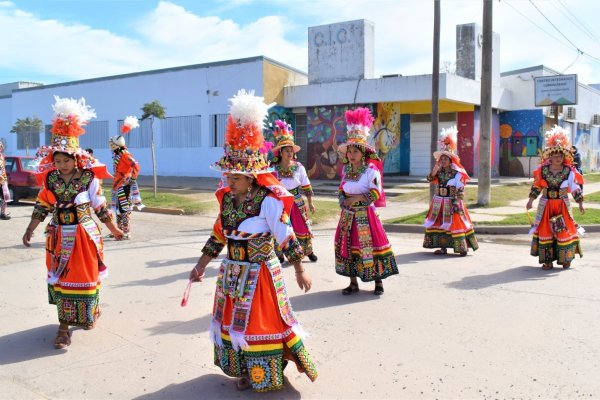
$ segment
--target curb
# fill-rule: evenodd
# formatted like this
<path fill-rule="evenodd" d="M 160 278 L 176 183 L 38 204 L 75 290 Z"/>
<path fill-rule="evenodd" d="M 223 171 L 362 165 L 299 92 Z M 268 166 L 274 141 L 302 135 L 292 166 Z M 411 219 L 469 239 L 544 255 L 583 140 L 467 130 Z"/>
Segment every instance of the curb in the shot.
<path fill-rule="evenodd" d="M 513 234 L 529 234 L 530 227 L 522 225 L 475 225 L 474 228 L 476 234 L 496 234 L 500 235 Z M 423 225 L 411 224 L 391 224 L 383 224 L 384 230 L 387 232 L 402 233 L 417 233 L 422 234 L 426 231 Z M 587 233 L 595 233 L 600 232 L 600 224 L 596 224 L 592 225 L 583 225 Z"/>
<path fill-rule="evenodd" d="M 149 213 L 153 213 L 171 215 L 184 215 L 184 210 L 180 209 L 169 209 L 165 208 L 149 207 L 145 206 L 140 212 Z"/>

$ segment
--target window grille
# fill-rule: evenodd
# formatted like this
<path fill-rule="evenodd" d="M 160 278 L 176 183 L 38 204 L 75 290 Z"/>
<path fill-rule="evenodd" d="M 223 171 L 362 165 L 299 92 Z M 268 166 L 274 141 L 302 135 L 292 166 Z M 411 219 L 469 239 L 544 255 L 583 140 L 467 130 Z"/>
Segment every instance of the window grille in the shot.
<path fill-rule="evenodd" d="M 81 148 L 85 149 L 90 148 L 94 150 L 97 149 L 104 149 L 109 147 L 108 143 L 109 135 L 109 125 L 108 121 L 92 121 L 84 126 L 86 133 L 80 136 L 79 137 L 79 144 Z"/>
<path fill-rule="evenodd" d="M 212 114 L 210 117 L 210 147 L 223 147 L 228 114 Z"/>
<path fill-rule="evenodd" d="M 130 133 L 128 133 L 125 137 L 127 147 L 132 148 L 151 148 L 151 119 L 139 120 L 140 126 L 141 127 L 133 129 Z M 121 128 L 125 120 L 117 120 L 118 135 L 121 133 Z"/>
<path fill-rule="evenodd" d="M 184 148 L 201 147 L 201 115 L 192 116 L 169 117 L 161 121 L 161 146 L 164 148 Z"/>

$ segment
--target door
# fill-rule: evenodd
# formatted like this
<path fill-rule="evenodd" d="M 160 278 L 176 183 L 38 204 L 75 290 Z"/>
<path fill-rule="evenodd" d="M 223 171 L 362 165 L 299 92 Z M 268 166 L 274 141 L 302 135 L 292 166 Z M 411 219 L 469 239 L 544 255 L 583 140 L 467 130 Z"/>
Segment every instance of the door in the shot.
<path fill-rule="evenodd" d="M 410 132 L 410 170 L 409 174 L 412 176 L 425 176 L 429 174 L 430 170 L 430 161 L 433 156 L 430 149 L 431 137 L 431 122 L 412 122 Z M 445 122 L 439 121 L 439 130 L 445 129 L 456 125 L 456 122 Z"/>

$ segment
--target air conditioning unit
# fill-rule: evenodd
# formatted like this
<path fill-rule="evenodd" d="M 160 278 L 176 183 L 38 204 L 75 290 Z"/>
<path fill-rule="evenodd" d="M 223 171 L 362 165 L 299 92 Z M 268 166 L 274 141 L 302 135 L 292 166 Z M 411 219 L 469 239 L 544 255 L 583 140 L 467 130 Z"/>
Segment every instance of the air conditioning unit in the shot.
<path fill-rule="evenodd" d="M 576 118 L 576 108 L 574 107 L 567 107 L 566 118 L 566 119 L 571 120 L 575 120 Z"/>
<path fill-rule="evenodd" d="M 600 114 L 593 114 L 592 119 L 592 125 L 600 125 Z"/>

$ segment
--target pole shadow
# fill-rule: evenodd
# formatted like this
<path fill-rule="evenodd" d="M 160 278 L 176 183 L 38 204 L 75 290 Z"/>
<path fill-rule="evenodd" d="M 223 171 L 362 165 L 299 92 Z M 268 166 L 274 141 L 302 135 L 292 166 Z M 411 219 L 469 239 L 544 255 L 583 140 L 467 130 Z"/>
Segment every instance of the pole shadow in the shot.
<path fill-rule="evenodd" d="M 190 321 L 161 321 L 156 326 L 144 329 L 151 332 L 150 335 L 154 336 L 171 333 L 183 335 L 193 335 L 208 332 L 212 319 L 212 314 L 208 314 Z M 206 340 L 209 340 L 207 335 Z"/>
<path fill-rule="evenodd" d="M 207 374 L 183 383 L 169 385 L 155 392 L 142 395 L 134 398 L 134 400 L 159 400 L 168 399 L 173 400 L 202 399 L 255 399 L 259 400 L 290 399 L 301 399 L 301 393 L 293 387 L 288 379 L 284 375 L 284 386 L 282 390 L 263 393 L 258 393 L 250 389 L 243 391 L 236 390 L 236 378 L 232 378 L 221 374 Z"/>
<path fill-rule="evenodd" d="M 49 357 L 61 356 L 64 352 L 53 348 L 53 342 L 56 335 L 58 324 L 52 324 L 38 327 L 13 333 L 0 337 L 0 365 L 14 364 L 26 361 Z"/>
<path fill-rule="evenodd" d="M 525 266 L 520 266 L 491 274 L 483 275 L 475 275 L 463 277 L 461 280 L 447 283 L 446 287 L 463 290 L 476 290 L 485 288 L 514 282 L 529 281 L 536 281 L 555 277 L 564 270 L 559 268 L 555 268 L 551 270 L 543 270 L 539 267 Z"/>

